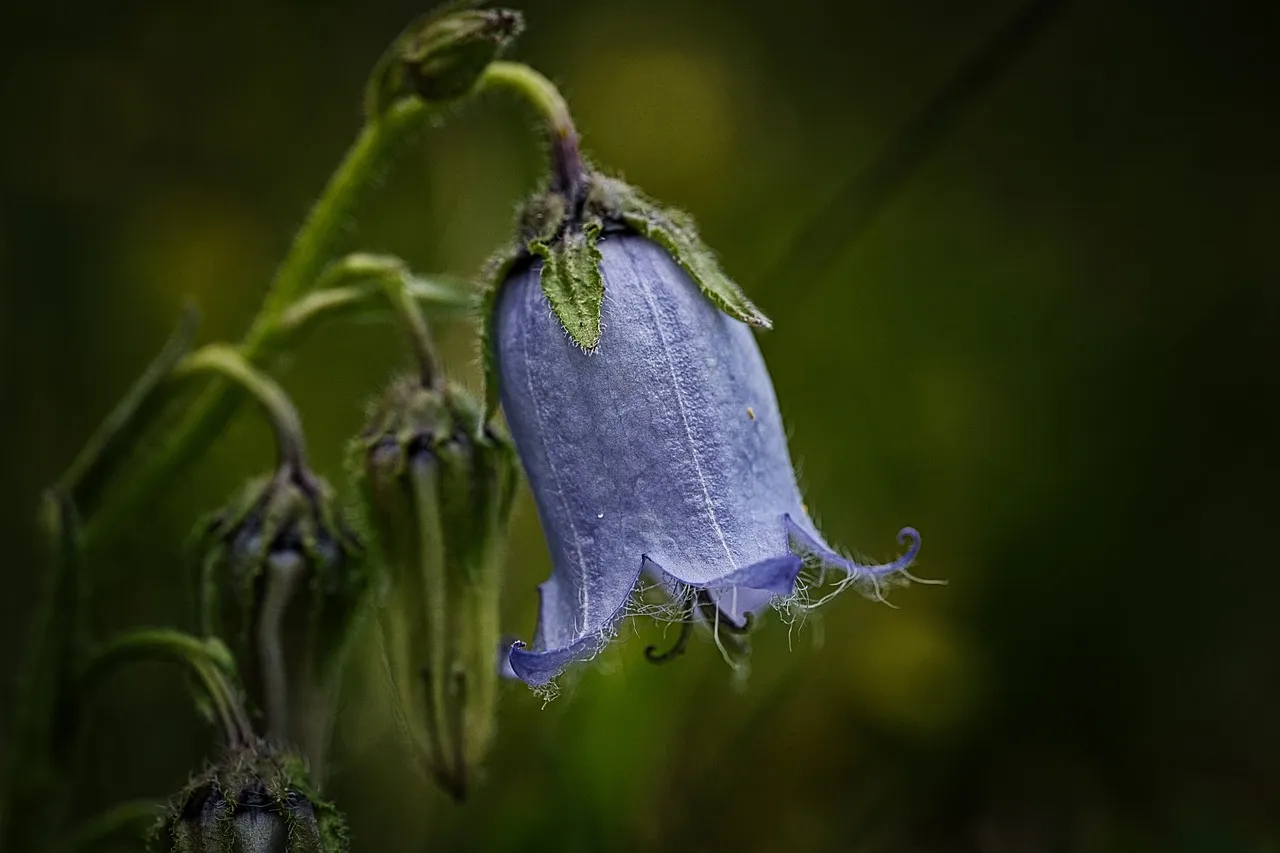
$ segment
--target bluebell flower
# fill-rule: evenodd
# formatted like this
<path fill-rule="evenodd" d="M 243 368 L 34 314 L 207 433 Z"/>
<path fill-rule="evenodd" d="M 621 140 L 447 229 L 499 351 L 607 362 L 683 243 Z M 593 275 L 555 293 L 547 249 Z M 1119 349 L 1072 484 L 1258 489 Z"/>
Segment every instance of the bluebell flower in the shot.
<path fill-rule="evenodd" d="M 848 587 L 861 586 L 878 596 L 881 588 L 902 581 L 920 546 L 917 531 L 904 527 L 898 540 L 909 545 L 902 557 L 882 565 L 865 565 L 842 556 L 828 546 L 808 515 L 798 487 L 772 382 L 748 321 L 768 323 L 741 295 L 736 317 L 706 282 L 706 269 L 679 252 L 683 223 L 669 218 L 655 224 L 649 212 L 586 229 L 603 288 L 597 336 L 583 345 L 547 283 L 549 259 L 510 265 L 494 299 L 489 333 L 502 407 L 533 492 L 553 562 L 552 576 L 540 586 L 540 614 L 532 645 L 516 642 L 509 652 L 510 671 L 533 687 L 546 685 L 571 664 L 594 656 L 613 634 L 639 587 L 654 585 L 719 634 L 742 630 L 752 614 L 775 603 L 809 607 Z M 591 176 L 609 190 L 612 179 Z"/>

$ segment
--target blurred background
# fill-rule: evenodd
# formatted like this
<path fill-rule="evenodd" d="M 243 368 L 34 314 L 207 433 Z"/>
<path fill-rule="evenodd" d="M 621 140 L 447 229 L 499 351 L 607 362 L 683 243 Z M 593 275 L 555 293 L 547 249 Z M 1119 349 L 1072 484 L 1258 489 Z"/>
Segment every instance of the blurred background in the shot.
<path fill-rule="evenodd" d="M 648 666 L 641 652 L 659 633 L 639 623 L 547 706 L 519 683 L 503 686 L 498 740 L 483 783 L 464 806 L 453 804 L 410 766 L 366 665 L 353 667 L 339 726 L 332 794 L 348 814 L 359 851 L 495 850 L 886 851 L 1280 851 L 1280 574 L 1275 563 L 1280 147 L 1275 111 L 1274 14 L 1253 3 L 1069 3 L 1015 63 L 969 104 L 868 222 L 847 185 L 1021 6 L 1011 0 L 886 2 L 655 0 L 641 4 L 528 0 L 526 32 L 512 52 L 562 84 L 591 155 L 659 198 L 692 211 L 728 270 L 776 322 L 759 340 L 771 367 L 808 499 L 830 540 L 875 557 L 892 556 L 899 526 L 923 531 L 919 573 L 951 584 L 896 592 L 896 610 L 849 594 L 792 637 L 776 620 L 757 636 L 751 677 L 740 685 L 706 639 L 673 666 Z M 8 722 L 19 643 L 41 571 L 35 503 L 173 329 L 185 299 L 202 307 L 201 341 L 239 337 L 301 218 L 358 128 L 361 85 L 384 45 L 423 8 L 407 2 L 239 0 L 208 4 L 48 1 L 0 8 L 0 575 L 0 726 Z M 472 276 L 507 233 L 514 203 L 539 181 L 543 155 L 522 105 L 490 96 L 423 138 L 398 164 L 350 233 L 347 248 L 399 253 L 418 271 Z M 196 519 L 273 459 L 269 432 L 246 408 L 231 430 L 127 530 L 93 549 L 97 631 L 139 624 L 185 624 L 184 542 Z M 172 794 L 211 749 L 174 669 L 136 666 L 99 696 L 89 770 L 76 798 L 84 815 L 118 799 Z M 343 442 L 362 425 L 364 402 L 405 360 L 387 325 L 332 326 L 298 352 L 281 378 L 303 411 L 318 467 L 340 483 Z M 514 634 L 532 636 L 538 583 L 550 569 L 531 499 L 522 493 L 509 554 L 504 622 Z M 448 368 L 477 385 L 471 325 L 442 318 L 437 325 Z"/>

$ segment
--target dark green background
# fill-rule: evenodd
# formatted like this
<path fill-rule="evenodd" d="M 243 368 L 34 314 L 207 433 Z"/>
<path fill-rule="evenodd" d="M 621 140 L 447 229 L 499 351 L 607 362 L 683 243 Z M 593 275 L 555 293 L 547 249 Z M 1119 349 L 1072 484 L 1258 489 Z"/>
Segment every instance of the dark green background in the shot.
<path fill-rule="evenodd" d="M 791 240 L 1017 6 L 1010 2 L 538 2 L 524 3 L 529 29 L 513 51 L 564 85 L 591 154 L 658 197 L 693 211 L 726 267 L 777 323 L 762 339 L 809 500 L 830 540 L 885 558 L 904 523 L 924 533 L 919 573 L 952 583 L 897 593 L 898 610 L 847 595 L 792 638 L 775 622 L 759 635 L 752 676 L 741 689 L 707 641 L 668 668 L 646 666 L 640 653 L 656 632 L 640 625 L 545 708 L 522 685 L 507 685 L 486 783 L 460 808 L 419 778 L 405 760 L 371 670 L 356 668 L 341 717 L 334 795 L 349 813 L 359 850 L 1280 851 L 1280 572 L 1274 560 L 1280 191 L 1273 19 L 1243 4 L 1074 2 L 1016 68 L 979 100 L 856 242 L 832 219 L 826 260 L 777 266 Z M 384 44 L 421 9 L 409 3 L 234 1 L 222 3 L 12 3 L 0 10 L 0 550 L 5 723 L 19 640 L 39 571 L 35 501 L 162 342 L 189 296 L 203 307 L 202 340 L 239 337 L 299 219 L 358 128 L 360 85 Z M 519 106 L 491 97 L 430 134 L 401 161 L 350 235 L 349 247 L 400 253 L 418 270 L 471 275 L 504 236 L 514 202 L 538 181 L 541 155 Z M 91 553 L 99 590 L 98 628 L 182 622 L 182 543 L 194 520 L 272 458 L 268 430 L 247 415 L 125 533 Z M 170 794 L 209 750 L 173 669 L 131 669 L 99 699 L 94 767 L 76 793 L 84 812 L 119 798 Z M 319 466 L 339 480 L 342 443 L 362 422 L 362 404 L 404 357 L 390 326 L 335 327 L 300 350 L 282 379 L 303 410 Z M 507 626 L 528 638 L 547 558 L 526 493 L 510 545 Z M 475 382 L 471 328 L 461 321 L 439 327 L 449 368 Z"/>

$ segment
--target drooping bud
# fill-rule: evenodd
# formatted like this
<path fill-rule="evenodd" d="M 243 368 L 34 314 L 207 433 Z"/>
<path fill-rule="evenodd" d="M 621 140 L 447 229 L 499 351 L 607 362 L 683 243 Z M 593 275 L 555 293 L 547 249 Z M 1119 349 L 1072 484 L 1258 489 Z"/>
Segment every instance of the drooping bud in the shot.
<path fill-rule="evenodd" d="M 471 91 L 488 65 L 497 59 L 523 28 L 523 17 L 514 10 L 473 8 L 477 3 L 464 1 L 447 4 L 410 25 L 388 49 L 373 72 L 366 90 L 366 111 L 370 119 L 382 115 L 396 99 L 414 95 L 430 103 L 444 104 L 462 97 Z"/>
<path fill-rule="evenodd" d="M 329 731 L 335 677 L 354 618 L 358 614 L 368 582 L 360 544 L 335 507 L 331 488 L 303 465 L 286 463 L 273 475 L 250 483 L 206 528 L 205 539 L 211 546 L 203 563 L 200 596 L 206 632 L 224 636 L 238 653 L 252 697 L 266 716 L 271 736 L 302 748 L 315 768 L 321 767 Z"/>
<path fill-rule="evenodd" d="M 493 424 L 476 433 L 480 408 L 456 387 L 428 388 L 417 377 L 394 381 L 374 407 L 369 425 L 352 446 L 352 465 L 360 479 L 378 556 L 387 566 L 392 591 L 379 615 L 388 671 L 398 698 L 399 714 L 426 767 L 455 798 L 461 799 L 491 740 L 496 692 L 501 549 L 509 520 L 517 477 L 517 463 L 508 437 Z"/>
<path fill-rule="evenodd" d="M 153 833 L 151 849 L 167 853 L 343 853 L 349 849 L 345 820 L 335 807 L 319 797 L 309 781 L 304 761 L 295 754 L 278 750 L 261 741 L 227 753 L 221 761 L 193 780 L 175 800 Z"/>

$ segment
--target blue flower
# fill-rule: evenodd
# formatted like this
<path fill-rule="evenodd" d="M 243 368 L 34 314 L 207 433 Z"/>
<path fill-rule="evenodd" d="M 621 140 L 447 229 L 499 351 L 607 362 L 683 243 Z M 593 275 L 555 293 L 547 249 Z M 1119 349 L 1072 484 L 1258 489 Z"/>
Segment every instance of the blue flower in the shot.
<path fill-rule="evenodd" d="M 501 288 L 492 322 L 502 406 L 533 492 L 554 565 L 551 577 L 540 586 L 540 617 L 532 646 L 516 641 L 508 655 L 512 672 L 530 685 L 544 686 L 572 663 L 592 657 L 610 639 L 644 576 L 717 630 L 742 630 L 749 614 L 782 601 L 812 607 L 804 578 L 823 583 L 831 571 L 837 579 L 822 600 L 853 584 L 878 593 L 882 585 L 901 582 L 920 545 L 916 531 L 906 527 L 898 538 L 910 544 L 903 557 L 883 565 L 861 565 L 832 551 L 809 518 L 799 492 L 772 383 L 750 327 L 713 304 L 664 248 L 635 233 L 606 231 L 597 244 L 604 289 L 598 346 L 587 352 L 570 338 L 540 285 L 540 260 L 513 270 Z"/>

